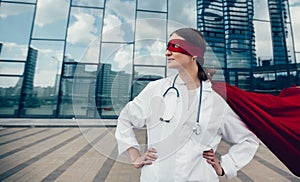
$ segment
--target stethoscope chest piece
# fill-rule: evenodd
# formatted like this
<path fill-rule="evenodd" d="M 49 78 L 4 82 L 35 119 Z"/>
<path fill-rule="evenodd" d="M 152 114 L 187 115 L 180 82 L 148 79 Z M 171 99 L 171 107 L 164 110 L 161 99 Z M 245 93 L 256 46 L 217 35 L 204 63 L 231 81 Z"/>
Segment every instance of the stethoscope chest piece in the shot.
<path fill-rule="evenodd" d="M 201 128 L 199 123 L 195 123 L 197 124 L 193 127 L 193 131 L 196 135 L 200 135 L 201 131 Z"/>

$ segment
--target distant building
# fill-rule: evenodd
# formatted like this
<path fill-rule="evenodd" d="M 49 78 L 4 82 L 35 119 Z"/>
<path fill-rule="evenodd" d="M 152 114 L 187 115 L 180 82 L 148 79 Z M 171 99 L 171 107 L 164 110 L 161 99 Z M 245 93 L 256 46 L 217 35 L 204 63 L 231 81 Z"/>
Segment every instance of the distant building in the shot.
<path fill-rule="evenodd" d="M 35 73 L 36 67 L 36 63 L 38 54 L 38 50 L 35 49 L 31 47 L 29 47 L 27 57 L 27 61 L 26 59 L 25 66 L 23 76 L 23 82 L 21 92 L 20 100 L 20 104 L 19 115 L 24 115 L 25 113 L 26 107 L 38 104 L 33 101 L 34 96 L 33 87 Z"/>

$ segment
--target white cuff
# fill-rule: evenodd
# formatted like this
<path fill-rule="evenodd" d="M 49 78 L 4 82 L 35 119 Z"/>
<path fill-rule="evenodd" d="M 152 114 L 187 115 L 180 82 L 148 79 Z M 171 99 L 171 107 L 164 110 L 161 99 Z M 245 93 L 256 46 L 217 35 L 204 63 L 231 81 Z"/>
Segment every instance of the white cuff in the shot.
<path fill-rule="evenodd" d="M 227 179 L 229 180 L 236 176 L 237 176 L 237 170 L 234 163 L 228 154 L 225 155 L 221 157 L 221 162 L 220 162 L 225 173 Z"/>

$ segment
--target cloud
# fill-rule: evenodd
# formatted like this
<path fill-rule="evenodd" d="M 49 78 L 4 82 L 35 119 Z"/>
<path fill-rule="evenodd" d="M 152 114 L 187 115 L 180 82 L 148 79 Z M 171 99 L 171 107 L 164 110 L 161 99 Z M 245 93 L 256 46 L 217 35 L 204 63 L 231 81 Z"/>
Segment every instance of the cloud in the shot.
<path fill-rule="evenodd" d="M 112 12 L 118 16 L 122 21 L 123 22 L 130 21 L 134 19 L 135 11 L 135 3 L 137 2 L 130 0 L 132 1 L 116 0 L 107 0 L 106 5 L 106 11 Z"/>
<path fill-rule="evenodd" d="M 0 18 L 4 19 L 10 16 L 18 15 L 26 12 L 31 12 L 33 6 L 24 5 L 7 3 L 0 3 L 1 10 L 0 13 Z"/>
<path fill-rule="evenodd" d="M 37 8 L 37 12 L 36 19 L 35 23 L 39 26 L 42 27 L 45 25 L 50 24 L 57 21 L 66 19 L 67 17 L 68 10 L 69 5 L 67 1 L 65 0 L 41 0 L 43 1 L 38 1 Z"/>
<path fill-rule="evenodd" d="M 77 13 L 79 14 L 74 14 L 75 19 L 76 19 L 74 23 L 70 25 L 68 33 L 68 42 L 73 44 L 78 43 L 87 44 L 96 39 L 97 37 L 96 32 L 97 34 L 97 29 L 94 25 L 95 21 L 95 17 L 89 14 L 85 13 Z"/>
<path fill-rule="evenodd" d="M 27 45 L 23 45 L 12 42 L 4 42 L 3 45 L 0 57 L 2 59 L 22 60 L 26 60 L 27 55 L 28 47 Z"/>
<path fill-rule="evenodd" d="M 128 69 L 128 65 L 131 65 L 132 61 L 132 47 L 130 46 L 122 46 L 116 53 L 113 59 L 116 64 L 117 62 L 118 68 L 121 71 L 127 71 Z"/>
<path fill-rule="evenodd" d="M 122 23 L 121 19 L 117 16 L 112 14 L 110 14 L 106 16 L 104 20 L 103 35 L 103 41 L 110 41 L 125 42 L 125 33 L 123 29 L 122 28 Z"/>
<path fill-rule="evenodd" d="M 196 26 L 196 20 L 197 16 L 196 9 L 196 5 L 195 1 L 187 1 L 175 0 L 171 0 L 173 1 L 169 1 L 169 19 L 179 23 L 186 26 L 195 28 Z"/>
<path fill-rule="evenodd" d="M 165 19 L 161 19 L 158 18 L 154 19 L 138 19 L 136 23 L 136 40 L 140 41 L 141 40 L 149 39 L 156 40 L 156 39 L 165 40 L 166 38 L 166 33 L 165 35 L 167 20 Z"/>

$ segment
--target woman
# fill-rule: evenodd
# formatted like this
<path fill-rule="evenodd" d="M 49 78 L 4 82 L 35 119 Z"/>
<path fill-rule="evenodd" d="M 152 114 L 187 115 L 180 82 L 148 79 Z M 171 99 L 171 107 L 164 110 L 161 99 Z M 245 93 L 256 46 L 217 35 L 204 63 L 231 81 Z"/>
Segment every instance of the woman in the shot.
<path fill-rule="evenodd" d="M 259 143 L 255 135 L 251 132 L 234 112 L 221 97 L 212 89 L 211 84 L 203 68 L 204 61 L 203 56 L 206 46 L 202 35 L 199 31 L 189 28 L 183 28 L 172 33 L 169 39 L 168 47 L 165 54 L 168 60 L 168 68 L 178 70 L 178 74 L 172 77 L 162 79 L 149 83 L 141 93 L 132 101 L 127 104 L 120 114 L 115 135 L 118 142 L 119 154 L 127 153 L 131 161 L 136 168 L 142 168 L 140 180 L 142 181 L 219 181 L 218 176 L 225 175 L 229 179 L 237 175 L 237 171 L 246 165 L 253 157 L 258 147 Z M 143 127 L 145 125 L 147 129 L 147 140 L 148 148 L 145 153 L 141 153 L 139 149 L 139 145 L 135 137 L 133 129 Z M 215 157 L 215 152 L 222 138 L 233 144 L 228 153 L 222 156 L 220 161 Z"/>

